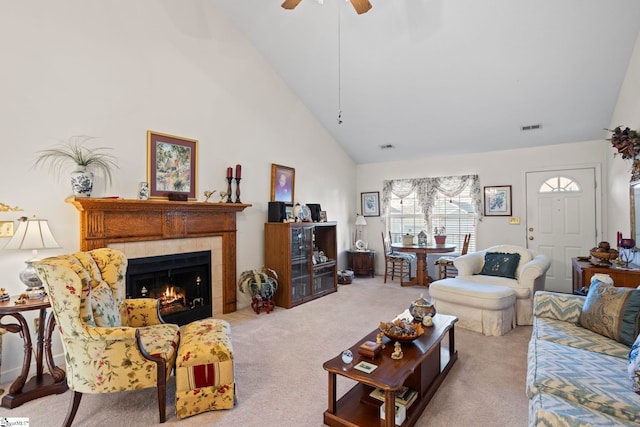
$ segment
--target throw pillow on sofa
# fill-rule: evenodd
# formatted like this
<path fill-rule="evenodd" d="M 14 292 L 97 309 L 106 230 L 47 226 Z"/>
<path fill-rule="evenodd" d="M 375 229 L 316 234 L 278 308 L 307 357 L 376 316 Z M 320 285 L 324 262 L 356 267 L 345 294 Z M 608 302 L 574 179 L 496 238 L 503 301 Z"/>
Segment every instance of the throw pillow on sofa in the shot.
<path fill-rule="evenodd" d="M 628 363 L 628 372 L 632 387 L 634 391 L 638 394 L 640 394 L 640 336 L 639 334 L 632 346 L 629 356 Z"/>
<path fill-rule="evenodd" d="M 640 289 L 618 287 L 595 280 L 591 284 L 579 318 L 579 323 L 582 327 L 627 345 L 631 346 L 639 333 L 640 311 Z"/>
<path fill-rule="evenodd" d="M 516 277 L 516 273 L 520 259 L 520 254 L 516 253 L 509 253 L 487 252 L 485 255 L 483 268 L 479 274 L 483 275 L 505 277 L 515 279 Z"/>

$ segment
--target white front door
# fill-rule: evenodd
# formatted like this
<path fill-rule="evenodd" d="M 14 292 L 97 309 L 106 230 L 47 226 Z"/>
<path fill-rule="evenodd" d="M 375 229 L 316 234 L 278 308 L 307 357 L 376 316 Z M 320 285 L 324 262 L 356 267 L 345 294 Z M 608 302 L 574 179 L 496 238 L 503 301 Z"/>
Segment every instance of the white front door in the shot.
<path fill-rule="evenodd" d="M 596 207 L 595 188 L 596 178 L 595 167 L 555 170 L 526 173 L 527 209 L 526 226 L 528 247 L 550 257 L 551 265 L 546 275 L 545 290 L 568 293 L 572 292 L 571 258 L 589 254 L 589 250 L 596 245 Z"/>

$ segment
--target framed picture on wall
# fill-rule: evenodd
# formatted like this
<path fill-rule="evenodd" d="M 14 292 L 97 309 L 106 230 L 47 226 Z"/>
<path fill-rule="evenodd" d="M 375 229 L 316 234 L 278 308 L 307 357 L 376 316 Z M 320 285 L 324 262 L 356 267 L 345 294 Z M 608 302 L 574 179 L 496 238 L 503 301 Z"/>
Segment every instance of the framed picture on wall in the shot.
<path fill-rule="evenodd" d="M 484 186 L 484 216 L 512 216 L 512 202 L 511 185 L 506 185 L 504 186 Z"/>
<path fill-rule="evenodd" d="M 278 201 L 283 202 L 288 206 L 292 206 L 294 199 L 295 169 L 285 166 L 274 164 L 272 164 L 271 173 L 271 194 L 270 201 Z"/>
<path fill-rule="evenodd" d="M 362 192 L 361 195 L 361 203 L 362 215 L 366 217 L 371 217 L 380 216 L 379 192 Z"/>
<path fill-rule="evenodd" d="M 197 164 L 197 140 L 150 131 L 147 131 L 147 138 L 148 149 L 147 154 L 147 174 L 150 190 L 150 198 L 165 198 L 174 193 L 185 194 L 189 200 L 196 200 Z"/>

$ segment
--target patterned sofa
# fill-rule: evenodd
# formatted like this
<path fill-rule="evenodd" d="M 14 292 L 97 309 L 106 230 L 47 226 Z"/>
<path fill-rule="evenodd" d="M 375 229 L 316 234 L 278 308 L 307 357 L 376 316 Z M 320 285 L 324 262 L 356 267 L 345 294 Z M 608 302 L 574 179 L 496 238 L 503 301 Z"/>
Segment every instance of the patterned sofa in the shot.
<path fill-rule="evenodd" d="M 529 426 L 640 426 L 640 395 L 634 392 L 627 370 L 630 347 L 580 326 L 579 321 L 587 297 L 541 291 L 535 294 L 533 331 L 529 346 L 526 391 L 529 398 Z"/>

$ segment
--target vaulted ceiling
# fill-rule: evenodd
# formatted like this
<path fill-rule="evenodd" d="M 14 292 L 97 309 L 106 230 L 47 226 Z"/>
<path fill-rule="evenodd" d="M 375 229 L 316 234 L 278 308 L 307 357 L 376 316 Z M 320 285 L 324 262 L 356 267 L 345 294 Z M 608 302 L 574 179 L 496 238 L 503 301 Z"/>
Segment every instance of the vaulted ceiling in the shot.
<path fill-rule="evenodd" d="M 351 4 L 342 0 L 304 0 L 293 10 L 282 9 L 280 0 L 214 0 L 221 9 L 250 40 L 292 90 L 357 163 L 401 160 L 436 155 L 468 153 L 602 139 L 606 138 L 612 115 L 640 29 L 640 0 L 369 0 L 374 7 L 365 14 L 357 15 Z M 539 129 L 523 131 L 522 126 L 542 125 Z"/>

